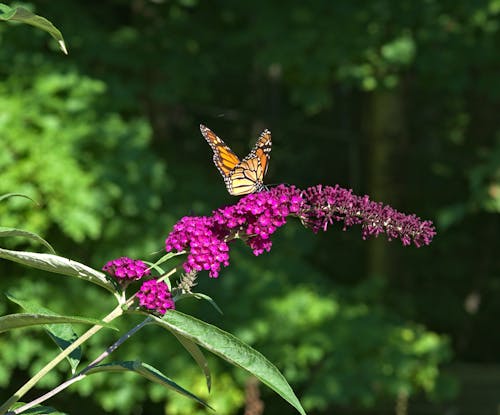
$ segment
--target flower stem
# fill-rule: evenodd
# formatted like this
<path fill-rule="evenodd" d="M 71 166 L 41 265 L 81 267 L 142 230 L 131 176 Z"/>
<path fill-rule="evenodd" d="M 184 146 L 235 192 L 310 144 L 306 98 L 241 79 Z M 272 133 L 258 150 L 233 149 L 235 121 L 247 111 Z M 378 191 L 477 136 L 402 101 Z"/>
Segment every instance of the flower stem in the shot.
<path fill-rule="evenodd" d="M 152 320 L 149 316 L 140 323 L 127 332 L 104 352 L 80 372 L 47 393 L 28 403 L 10 412 L 12 414 L 19 414 L 35 406 L 40 404 L 68 387 L 72 384 L 78 382 L 86 377 L 86 373 L 97 365 L 114 351 L 134 334 Z"/>
<path fill-rule="evenodd" d="M 35 386 L 37 382 L 56 366 L 72 352 L 92 336 L 102 329 L 104 326 L 100 325 L 96 325 L 92 327 L 69 346 L 65 349 L 46 365 L 34 376 L 20 388 L 5 402 L 0 407 L 0 415 L 5 414 L 8 409 L 21 398 L 31 389 Z M 119 305 L 105 317 L 103 318 L 103 322 L 107 323 L 123 314 L 123 310 L 121 305 Z"/>

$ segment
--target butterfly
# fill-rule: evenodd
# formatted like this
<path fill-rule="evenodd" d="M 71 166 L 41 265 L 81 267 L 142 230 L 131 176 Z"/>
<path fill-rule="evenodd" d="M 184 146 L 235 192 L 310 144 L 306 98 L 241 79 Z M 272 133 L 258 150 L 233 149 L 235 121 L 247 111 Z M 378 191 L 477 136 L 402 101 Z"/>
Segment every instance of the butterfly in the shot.
<path fill-rule="evenodd" d="M 271 132 L 267 129 L 262 132 L 254 147 L 250 153 L 241 161 L 231 149 L 218 136 L 205 126 L 200 123 L 200 129 L 202 134 L 211 147 L 214 153 L 213 158 L 214 163 L 221 174 L 223 178 L 229 193 L 236 196 L 259 192 L 265 189 L 263 179 L 267 171 L 270 158 L 271 144 Z"/>

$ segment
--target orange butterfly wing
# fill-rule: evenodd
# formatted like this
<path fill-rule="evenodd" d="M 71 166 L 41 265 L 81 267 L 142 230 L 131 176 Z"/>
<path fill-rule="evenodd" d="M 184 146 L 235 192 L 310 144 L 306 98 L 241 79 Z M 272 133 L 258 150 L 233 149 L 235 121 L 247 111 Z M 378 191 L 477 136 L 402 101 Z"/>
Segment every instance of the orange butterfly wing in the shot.
<path fill-rule="evenodd" d="M 200 125 L 200 129 L 204 137 L 211 147 L 214 153 L 213 159 L 216 166 L 223 177 L 228 191 L 232 195 L 244 195 L 264 190 L 263 179 L 267 171 L 270 157 L 271 145 L 271 133 L 266 129 L 260 136 L 251 152 L 241 161 L 223 141 L 209 129 L 203 125 Z"/>
<path fill-rule="evenodd" d="M 271 136 L 271 132 L 266 129 L 261 134 L 254 147 L 252 151 L 244 160 L 251 158 L 258 158 L 261 167 L 263 171 L 261 179 L 263 179 L 263 176 L 267 173 L 268 165 L 270 158 L 271 144 L 272 146 Z"/>
<path fill-rule="evenodd" d="M 209 144 L 212 149 L 214 154 L 213 159 L 214 163 L 224 178 L 228 176 L 230 172 L 234 169 L 234 167 L 240 163 L 240 160 L 224 142 L 222 139 L 221 139 L 207 127 L 201 124 L 200 125 L 200 129 L 204 137 Z"/>

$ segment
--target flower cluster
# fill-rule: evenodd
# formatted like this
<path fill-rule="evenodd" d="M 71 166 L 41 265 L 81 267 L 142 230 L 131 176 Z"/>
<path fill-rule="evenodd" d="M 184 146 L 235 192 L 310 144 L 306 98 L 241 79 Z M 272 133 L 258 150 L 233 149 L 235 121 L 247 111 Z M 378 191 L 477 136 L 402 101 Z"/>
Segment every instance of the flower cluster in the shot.
<path fill-rule="evenodd" d="M 166 251 L 169 252 L 173 250 L 181 251 L 187 249 L 189 250 L 187 260 L 184 264 L 184 270 L 188 273 L 195 271 L 208 270 L 211 277 L 217 277 L 222 265 L 229 266 L 229 248 L 225 239 L 224 234 L 219 233 L 214 227 L 214 219 L 207 217 L 183 217 L 176 225 L 166 240 Z"/>
<path fill-rule="evenodd" d="M 290 215 L 297 215 L 302 204 L 302 199 L 300 195 L 300 191 L 293 186 L 289 187 L 281 185 L 269 191 L 251 194 L 241 199 L 234 205 L 216 210 L 213 215 L 214 221 L 218 228 L 219 233 L 233 236 L 237 235 L 244 239 L 255 255 L 259 255 L 265 251 L 269 252 L 272 246 L 271 235 L 280 227 L 286 223 L 286 218 Z"/>
<path fill-rule="evenodd" d="M 149 275 L 150 271 L 147 266 L 143 261 L 139 260 L 133 260 L 127 257 L 121 257 L 108 262 L 104 266 L 102 270 L 106 272 L 110 275 L 114 277 L 119 281 L 126 282 L 134 280 L 138 280 L 145 276 Z"/>
<path fill-rule="evenodd" d="M 153 279 L 144 282 L 137 294 L 140 306 L 158 313 L 164 315 L 168 309 L 175 309 L 175 304 L 173 300 L 168 285 L 164 282 Z"/>
<path fill-rule="evenodd" d="M 137 295 L 140 305 L 149 310 L 153 310 L 162 315 L 169 309 L 175 309 L 175 304 L 168 286 L 165 282 L 152 279 L 143 283 Z M 120 282 L 125 284 L 142 278 L 142 277 L 150 275 L 150 271 L 145 263 L 140 260 L 136 260 L 126 257 L 121 257 L 106 263 L 102 269 L 110 275 L 114 277 Z"/>
<path fill-rule="evenodd" d="M 218 277 L 221 266 L 229 266 L 229 249 L 228 242 L 236 238 L 242 238 L 251 248 L 256 256 L 271 249 L 272 243 L 270 237 L 277 229 L 285 224 L 287 216 L 298 213 L 302 202 L 299 190 L 293 187 L 279 186 L 269 191 L 251 194 L 241 199 L 234 205 L 214 211 L 212 217 L 184 217 L 175 225 L 173 230 L 167 238 L 165 244 L 166 252 L 188 250 L 187 261 L 182 265 L 187 274 L 194 271 L 209 270 L 209 277 Z"/>
<path fill-rule="evenodd" d="M 209 217 L 184 217 L 176 224 L 166 240 L 166 252 L 187 250 L 187 259 L 183 266 L 187 274 L 208 269 L 210 277 L 218 277 L 221 267 L 229 264 L 229 242 L 236 238 L 242 239 L 253 251 L 256 256 L 270 250 L 272 245 L 271 236 L 277 229 L 285 224 L 288 216 L 297 216 L 304 225 L 316 232 L 320 230 L 326 231 L 328 226 L 336 222 L 343 222 L 343 230 L 354 225 L 361 225 L 363 239 L 383 233 L 387 234 L 389 240 L 399 238 L 405 246 L 413 243 L 418 247 L 429 244 L 437 232 L 431 221 L 423 221 L 414 215 L 405 215 L 386 205 L 372 201 L 366 196 L 353 195 L 351 190 L 344 189 L 338 186 L 314 186 L 302 191 L 293 186 L 280 185 L 270 190 L 248 195 L 242 198 L 234 205 L 218 209 Z"/>
<path fill-rule="evenodd" d="M 436 233 L 435 228 L 431 221 L 423 221 L 415 215 L 407 215 L 400 212 L 387 205 L 372 201 L 366 195 L 362 197 L 352 194 L 352 190 L 348 190 L 338 186 L 332 187 L 318 185 L 307 189 L 302 194 L 304 202 L 299 215 L 303 223 L 315 232 L 321 230 L 325 231 L 330 223 L 342 221 L 344 230 L 353 225 L 361 225 L 363 239 L 372 236 L 377 236 L 381 233 L 386 233 L 389 240 L 399 238 L 405 246 L 413 243 L 418 247 L 429 244 L 432 240 Z"/>

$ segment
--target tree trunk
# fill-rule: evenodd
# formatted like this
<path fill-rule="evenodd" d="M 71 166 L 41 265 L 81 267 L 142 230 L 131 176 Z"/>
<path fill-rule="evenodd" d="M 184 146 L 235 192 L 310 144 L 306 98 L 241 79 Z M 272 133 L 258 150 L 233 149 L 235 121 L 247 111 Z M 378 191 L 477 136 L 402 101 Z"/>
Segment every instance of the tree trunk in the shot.
<path fill-rule="evenodd" d="M 391 204 L 395 202 L 397 193 L 395 175 L 392 169 L 396 155 L 395 153 L 406 136 L 405 130 L 403 100 L 401 88 L 388 91 L 376 91 L 370 96 L 365 125 L 367 141 L 367 160 L 368 171 L 367 184 L 369 197 L 373 200 Z M 388 254 L 388 247 L 386 239 L 382 236 L 369 242 L 367 268 L 369 276 L 388 276 L 390 271 Z"/>

